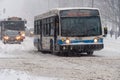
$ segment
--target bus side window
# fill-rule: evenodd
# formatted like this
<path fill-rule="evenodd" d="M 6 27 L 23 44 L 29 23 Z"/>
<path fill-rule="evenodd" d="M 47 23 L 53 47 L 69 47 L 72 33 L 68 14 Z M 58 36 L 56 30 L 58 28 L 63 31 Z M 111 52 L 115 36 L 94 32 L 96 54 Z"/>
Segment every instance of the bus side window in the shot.
<path fill-rule="evenodd" d="M 56 23 L 56 34 L 59 35 L 59 23 Z"/>
<path fill-rule="evenodd" d="M 41 34 L 41 20 L 39 20 L 39 34 Z"/>
<path fill-rule="evenodd" d="M 55 27 L 54 22 L 54 17 L 50 17 L 49 24 L 49 32 L 50 36 L 54 36 L 54 25 Z"/>
<path fill-rule="evenodd" d="M 34 34 L 38 33 L 37 32 L 37 21 L 35 21 L 34 24 Z"/>
<path fill-rule="evenodd" d="M 46 20 L 46 36 L 50 36 L 49 34 L 50 32 L 50 28 L 49 30 L 50 26 L 49 24 L 50 22 L 48 17 Z"/>
<path fill-rule="evenodd" d="M 42 29 L 42 20 L 40 20 L 40 24 L 39 29 L 41 35 L 42 33 L 41 34 Z"/>
<path fill-rule="evenodd" d="M 43 36 L 45 36 L 45 27 L 43 23 Z"/>
<path fill-rule="evenodd" d="M 37 23 L 37 34 L 40 34 L 40 20 L 38 20 Z"/>
<path fill-rule="evenodd" d="M 49 36 L 51 36 L 51 24 L 49 22 L 48 26 L 49 24 Z"/>
<path fill-rule="evenodd" d="M 53 36 L 54 36 L 54 25 L 55 24 L 51 23 L 50 35 Z"/>
<path fill-rule="evenodd" d="M 45 33 L 45 25 L 44 24 L 45 22 L 43 18 L 42 23 L 42 34 L 44 37 Z"/>
<path fill-rule="evenodd" d="M 56 35 L 59 35 L 59 17 L 57 15 L 55 18 L 55 23 L 56 31 Z"/>

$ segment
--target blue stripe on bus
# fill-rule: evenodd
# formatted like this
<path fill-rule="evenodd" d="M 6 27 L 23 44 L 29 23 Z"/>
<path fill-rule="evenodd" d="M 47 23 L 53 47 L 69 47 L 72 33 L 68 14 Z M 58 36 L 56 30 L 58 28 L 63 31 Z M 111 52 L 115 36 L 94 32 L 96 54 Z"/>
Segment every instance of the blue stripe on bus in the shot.
<path fill-rule="evenodd" d="M 94 40 L 71 40 L 70 43 L 94 43 Z M 61 45 L 62 44 L 66 44 L 65 41 L 59 40 L 58 39 L 58 44 Z M 99 39 L 98 42 L 99 43 L 103 43 L 103 39 Z"/>

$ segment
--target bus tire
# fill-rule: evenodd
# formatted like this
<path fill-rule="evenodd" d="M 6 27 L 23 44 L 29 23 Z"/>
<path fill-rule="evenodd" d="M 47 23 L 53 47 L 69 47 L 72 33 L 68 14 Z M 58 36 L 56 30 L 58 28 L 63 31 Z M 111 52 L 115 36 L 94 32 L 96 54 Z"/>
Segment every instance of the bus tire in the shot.
<path fill-rule="evenodd" d="M 90 52 L 87 52 L 88 57 L 89 56 L 93 55 L 94 52 L 92 51 L 88 51 Z"/>
<path fill-rule="evenodd" d="M 6 41 L 3 41 L 4 44 L 6 44 Z"/>
<path fill-rule="evenodd" d="M 6 42 L 3 43 L 6 44 Z"/>
<path fill-rule="evenodd" d="M 56 54 L 59 56 L 63 56 L 63 52 L 61 51 Z"/>

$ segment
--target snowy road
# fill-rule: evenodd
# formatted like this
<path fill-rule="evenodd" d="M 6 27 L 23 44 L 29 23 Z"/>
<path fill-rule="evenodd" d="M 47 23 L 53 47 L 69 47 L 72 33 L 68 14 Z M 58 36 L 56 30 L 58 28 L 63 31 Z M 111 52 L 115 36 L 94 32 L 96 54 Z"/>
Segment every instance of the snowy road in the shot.
<path fill-rule="evenodd" d="M 105 49 L 95 52 L 93 56 L 92 57 L 84 55 L 80 57 L 75 57 L 77 56 L 71 57 L 61 57 L 49 54 L 43 54 L 39 52 L 37 52 L 33 45 L 32 40 L 32 38 L 26 38 L 26 39 L 21 45 L 19 44 L 8 44 L 4 45 L 1 41 L 0 44 L 0 80 L 120 80 L 120 42 L 120 38 L 116 40 L 108 37 L 109 38 L 105 38 Z"/>

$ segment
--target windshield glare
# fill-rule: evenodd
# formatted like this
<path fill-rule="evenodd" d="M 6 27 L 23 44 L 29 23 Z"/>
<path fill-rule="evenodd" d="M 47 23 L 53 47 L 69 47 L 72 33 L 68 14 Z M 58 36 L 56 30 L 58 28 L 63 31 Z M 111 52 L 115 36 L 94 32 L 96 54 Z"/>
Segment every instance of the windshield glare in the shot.
<path fill-rule="evenodd" d="M 93 16 L 91 17 L 62 17 L 61 20 L 61 25 L 62 29 L 61 27 L 62 32 L 62 36 L 92 36 L 101 35 L 102 31 L 101 33 L 101 27 L 100 18 L 98 16 L 94 17 Z"/>

